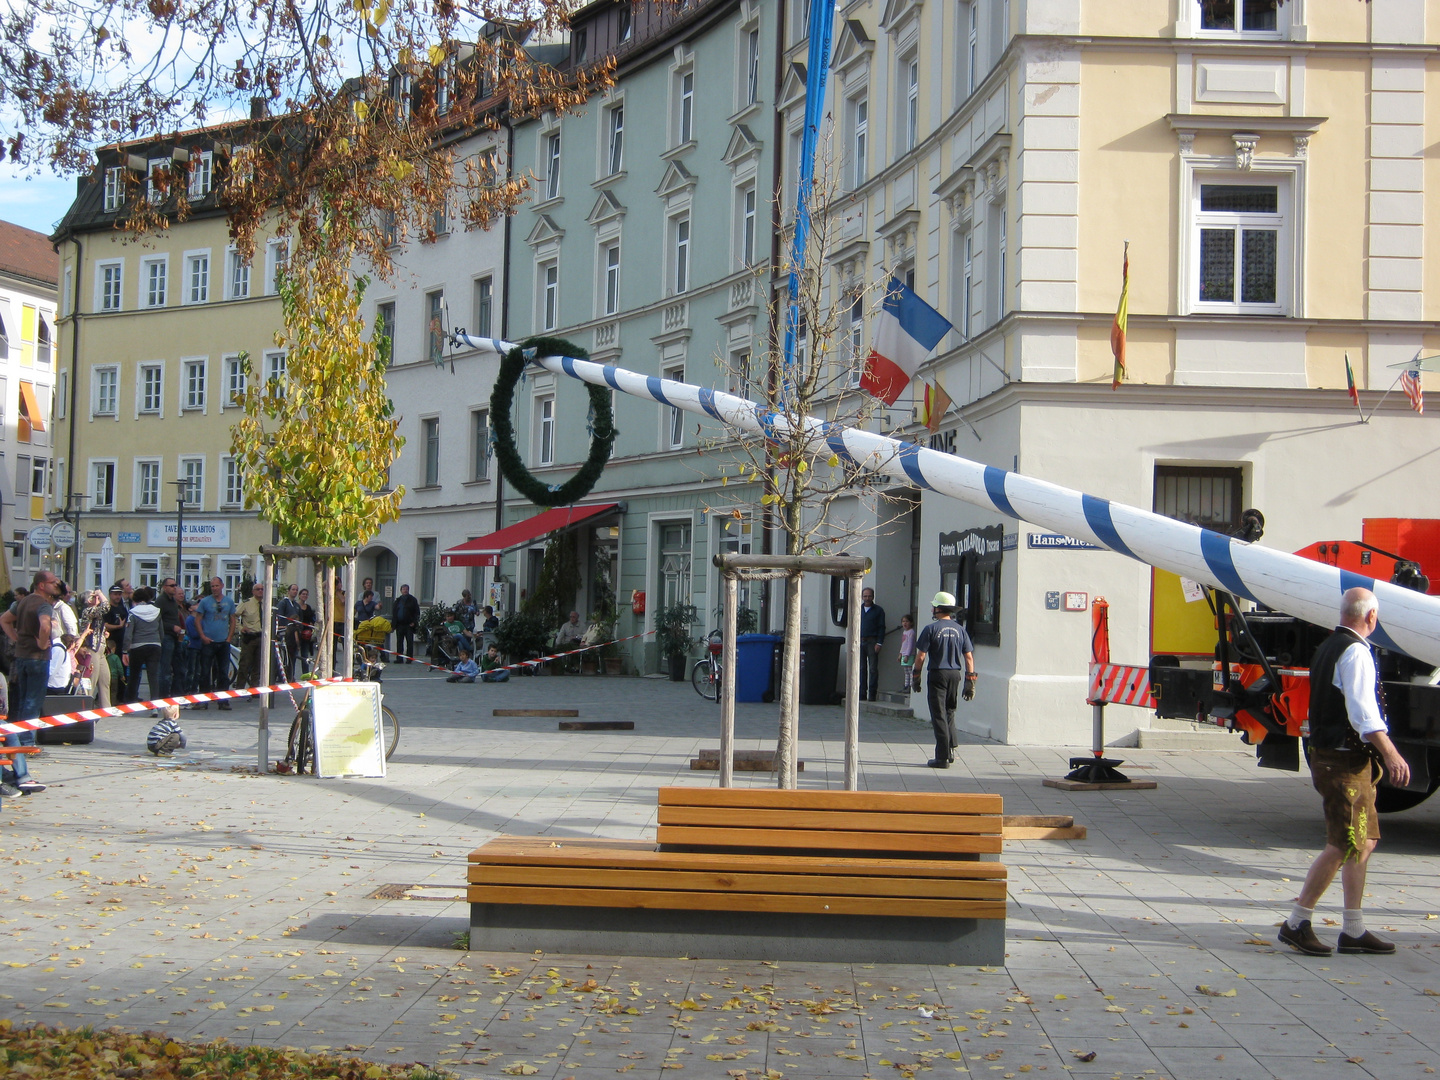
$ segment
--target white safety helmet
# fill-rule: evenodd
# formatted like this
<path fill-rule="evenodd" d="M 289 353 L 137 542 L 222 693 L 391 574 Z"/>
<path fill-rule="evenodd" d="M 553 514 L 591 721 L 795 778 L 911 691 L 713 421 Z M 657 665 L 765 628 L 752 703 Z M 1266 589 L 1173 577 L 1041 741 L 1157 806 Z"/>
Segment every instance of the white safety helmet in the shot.
<path fill-rule="evenodd" d="M 941 591 L 936 593 L 931 602 L 932 608 L 954 608 L 956 605 L 956 599 L 954 595 L 947 592 Z"/>

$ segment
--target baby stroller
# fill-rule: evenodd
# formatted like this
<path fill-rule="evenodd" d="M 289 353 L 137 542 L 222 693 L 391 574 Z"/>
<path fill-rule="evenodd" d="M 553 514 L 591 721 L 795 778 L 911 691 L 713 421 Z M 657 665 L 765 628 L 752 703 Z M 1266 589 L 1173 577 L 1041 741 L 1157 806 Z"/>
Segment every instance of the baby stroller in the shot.
<path fill-rule="evenodd" d="M 475 656 L 473 639 L 469 636 L 460 622 L 454 621 L 443 624 L 443 629 L 432 635 L 431 650 L 432 661 L 437 665 L 452 669 L 459 661 L 459 650 L 463 648 Z"/>

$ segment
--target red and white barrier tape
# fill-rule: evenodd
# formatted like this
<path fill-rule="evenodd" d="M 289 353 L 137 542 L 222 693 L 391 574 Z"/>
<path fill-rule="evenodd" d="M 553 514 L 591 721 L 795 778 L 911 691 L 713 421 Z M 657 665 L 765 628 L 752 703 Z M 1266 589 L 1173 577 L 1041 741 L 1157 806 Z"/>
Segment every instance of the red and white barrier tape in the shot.
<path fill-rule="evenodd" d="M 209 692 L 150 700 L 32 719 L 0 722 L 0 734 L 11 734 L 109 717 L 122 716 L 172 705 L 179 706 L 221 701 L 299 689 L 311 689 L 316 686 L 351 681 L 341 677 L 331 679 L 281 683 L 265 687 Z"/>

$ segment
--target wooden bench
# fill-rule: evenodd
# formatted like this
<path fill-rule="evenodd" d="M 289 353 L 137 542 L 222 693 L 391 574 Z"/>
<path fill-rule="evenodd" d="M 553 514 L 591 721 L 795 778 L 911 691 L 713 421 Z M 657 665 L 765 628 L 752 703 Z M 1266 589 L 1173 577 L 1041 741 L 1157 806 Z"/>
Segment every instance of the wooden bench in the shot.
<path fill-rule="evenodd" d="M 658 842 L 542 837 L 498 837 L 470 854 L 471 949 L 789 960 L 993 964 L 1003 963 L 1007 870 L 998 860 L 1002 847 L 1002 799 L 993 795 L 669 787 L 660 789 Z"/>

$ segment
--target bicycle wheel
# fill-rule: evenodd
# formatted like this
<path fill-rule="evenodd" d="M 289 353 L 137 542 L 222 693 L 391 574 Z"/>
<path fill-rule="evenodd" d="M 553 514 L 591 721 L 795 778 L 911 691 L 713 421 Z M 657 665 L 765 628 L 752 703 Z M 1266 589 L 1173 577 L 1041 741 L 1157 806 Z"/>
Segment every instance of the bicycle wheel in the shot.
<path fill-rule="evenodd" d="M 715 676 L 715 671 L 710 659 L 701 659 L 695 663 L 692 669 L 691 682 L 697 693 L 708 700 L 718 700 L 718 682 Z"/>
<path fill-rule="evenodd" d="M 385 747 L 385 760 L 389 760 L 397 748 L 400 734 L 400 723 L 396 714 L 387 706 L 382 706 L 382 736 Z"/>

